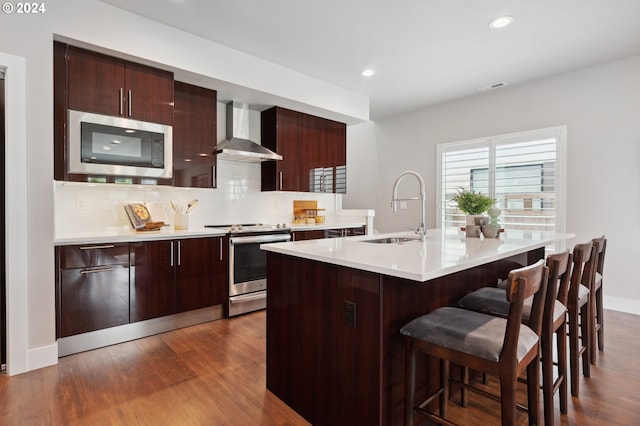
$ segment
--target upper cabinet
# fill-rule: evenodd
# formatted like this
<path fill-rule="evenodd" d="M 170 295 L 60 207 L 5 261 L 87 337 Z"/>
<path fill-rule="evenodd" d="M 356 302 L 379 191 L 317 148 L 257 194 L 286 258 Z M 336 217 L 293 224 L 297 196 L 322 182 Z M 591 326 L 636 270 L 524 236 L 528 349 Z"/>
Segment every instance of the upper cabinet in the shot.
<path fill-rule="evenodd" d="M 215 91 L 181 82 L 176 81 L 174 87 L 175 102 L 173 136 L 174 186 L 187 187 L 216 188 L 216 157 L 215 153 L 217 128 L 217 95 Z"/>
<path fill-rule="evenodd" d="M 283 160 L 262 163 L 262 191 L 280 190 L 285 191 L 314 192 L 346 193 L 346 124 L 278 107 L 274 107 L 261 113 L 261 144 L 283 156 Z"/>
<path fill-rule="evenodd" d="M 123 117 L 149 122 L 173 125 L 173 76 L 171 72 L 154 68 L 68 45 L 67 62 L 68 105 L 69 109 Z"/>

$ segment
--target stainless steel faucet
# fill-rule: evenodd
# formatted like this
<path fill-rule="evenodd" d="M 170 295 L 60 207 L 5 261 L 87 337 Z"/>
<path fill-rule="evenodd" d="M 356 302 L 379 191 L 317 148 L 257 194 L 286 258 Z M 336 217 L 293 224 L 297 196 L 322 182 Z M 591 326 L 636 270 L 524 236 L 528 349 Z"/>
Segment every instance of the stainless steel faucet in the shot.
<path fill-rule="evenodd" d="M 398 177 L 394 183 L 393 188 L 393 196 L 391 205 L 392 211 L 396 212 L 398 210 L 397 205 L 397 201 L 402 201 L 419 200 L 421 205 L 420 208 L 420 224 L 415 233 L 420 234 L 422 242 L 426 240 L 426 193 L 424 180 L 419 174 L 413 171 L 403 171 Z M 420 193 L 419 197 L 399 199 L 397 194 L 400 181 L 407 175 L 413 175 L 418 180 L 420 187 Z"/>

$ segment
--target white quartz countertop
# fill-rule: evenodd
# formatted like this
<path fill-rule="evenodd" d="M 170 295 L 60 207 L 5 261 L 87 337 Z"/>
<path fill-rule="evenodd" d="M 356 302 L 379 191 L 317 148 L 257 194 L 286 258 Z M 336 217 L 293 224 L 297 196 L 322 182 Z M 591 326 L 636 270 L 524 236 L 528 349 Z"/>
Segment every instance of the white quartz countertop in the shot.
<path fill-rule="evenodd" d="M 175 230 L 172 228 L 162 229 L 158 231 L 139 231 L 141 232 L 123 230 L 119 231 L 90 232 L 56 237 L 53 243 L 58 246 L 65 245 L 113 243 L 177 239 L 211 237 L 226 235 L 227 231 L 216 228 L 203 228 L 198 229 L 182 230 Z"/>
<path fill-rule="evenodd" d="M 54 240 L 54 245 L 97 244 L 159 240 L 208 237 L 221 236 L 227 234 L 226 230 L 219 228 L 195 228 L 181 231 L 172 229 L 174 227 L 166 227 L 158 231 L 142 231 L 138 232 L 126 229 L 120 230 L 112 230 L 85 232 L 79 232 L 71 234 L 56 236 Z M 350 222 L 340 223 L 332 222 L 324 224 L 300 224 L 290 225 L 292 231 L 304 231 L 349 228 L 359 227 L 365 224 L 361 222 Z"/>
<path fill-rule="evenodd" d="M 349 267 L 422 282 L 525 252 L 572 238 L 574 234 L 561 234 L 549 232 L 521 231 L 509 231 L 501 234 L 500 238 L 491 239 L 479 238 L 466 238 L 459 232 L 453 229 L 445 232 L 440 229 L 428 230 L 426 241 L 422 242 L 418 240 L 401 243 L 384 244 L 365 242 L 388 237 L 415 237 L 415 233 L 407 232 L 279 243 L 263 244 L 261 248 L 267 251 Z"/>

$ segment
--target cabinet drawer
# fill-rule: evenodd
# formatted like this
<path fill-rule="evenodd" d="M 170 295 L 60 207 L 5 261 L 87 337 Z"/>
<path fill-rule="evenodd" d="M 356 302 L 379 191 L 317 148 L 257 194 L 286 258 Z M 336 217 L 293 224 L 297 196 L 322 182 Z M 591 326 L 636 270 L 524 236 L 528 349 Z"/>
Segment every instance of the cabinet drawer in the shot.
<path fill-rule="evenodd" d="M 129 243 L 109 243 L 107 244 L 94 244 L 67 246 L 58 247 L 59 251 L 59 266 L 61 270 L 70 269 L 85 268 L 109 265 L 129 265 Z"/>
<path fill-rule="evenodd" d="M 58 337 L 65 337 L 77 334 L 121 325 L 129 322 L 129 265 L 111 265 L 81 269 L 69 269 L 60 271 L 59 294 L 58 329 Z"/>

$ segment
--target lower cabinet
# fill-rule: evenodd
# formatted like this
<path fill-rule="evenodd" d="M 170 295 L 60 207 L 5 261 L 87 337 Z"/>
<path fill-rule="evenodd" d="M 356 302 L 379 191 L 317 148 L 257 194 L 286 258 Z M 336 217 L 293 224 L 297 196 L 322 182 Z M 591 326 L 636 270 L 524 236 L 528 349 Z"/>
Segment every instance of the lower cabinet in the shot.
<path fill-rule="evenodd" d="M 176 271 L 176 312 L 183 312 L 214 305 L 226 303 L 228 290 L 226 284 L 227 269 L 226 264 L 228 245 L 226 238 L 220 237 L 218 238 L 202 238 L 178 240 L 178 255 Z"/>
<path fill-rule="evenodd" d="M 127 243 L 62 246 L 56 247 L 56 330 L 58 339 L 69 336 L 225 303 L 228 295 L 228 244 L 227 237 L 212 237 L 147 241 Z"/>
<path fill-rule="evenodd" d="M 314 239 L 333 238 L 361 235 L 365 235 L 365 226 L 353 228 L 338 228 L 323 230 L 316 230 L 294 231 L 292 233 L 292 241 L 298 241 Z"/>
<path fill-rule="evenodd" d="M 224 303 L 226 298 L 226 246 L 225 237 L 212 237 L 159 241 L 150 241 L 131 243 L 131 322 L 139 321 Z"/>
<path fill-rule="evenodd" d="M 64 246 L 56 248 L 56 285 L 57 316 L 56 333 L 59 338 L 129 323 L 129 243 L 121 244 L 107 244 Z"/>
<path fill-rule="evenodd" d="M 176 291 L 175 286 L 175 263 L 177 242 L 172 240 L 162 240 L 158 241 L 149 241 L 130 243 L 131 261 L 130 302 L 130 321 L 134 322 L 174 314 L 175 310 Z"/>

